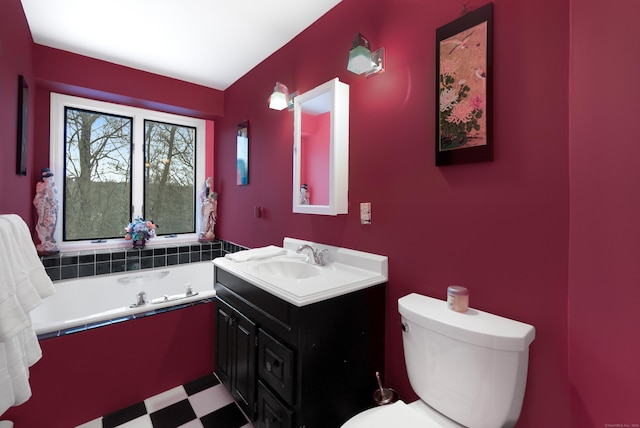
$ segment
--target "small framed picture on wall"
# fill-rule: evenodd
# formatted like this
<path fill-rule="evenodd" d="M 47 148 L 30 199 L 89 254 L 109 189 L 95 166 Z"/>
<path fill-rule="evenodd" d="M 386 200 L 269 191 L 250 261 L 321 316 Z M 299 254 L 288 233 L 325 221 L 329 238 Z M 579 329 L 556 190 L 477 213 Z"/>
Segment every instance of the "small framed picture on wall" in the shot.
<path fill-rule="evenodd" d="M 18 112 L 17 135 L 16 173 L 20 175 L 26 176 L 27 168 L 26 169 L 27 159 L 28 123 L 28 86 L 23 76 L 19 74 L 18 79 Z"/>

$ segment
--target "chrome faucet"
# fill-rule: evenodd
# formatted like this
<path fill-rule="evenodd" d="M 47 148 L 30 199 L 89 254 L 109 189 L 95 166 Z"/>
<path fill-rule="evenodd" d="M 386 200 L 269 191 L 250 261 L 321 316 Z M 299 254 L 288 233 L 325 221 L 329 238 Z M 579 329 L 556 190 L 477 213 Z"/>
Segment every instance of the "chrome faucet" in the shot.
<path fill-rule="evenodd" d="M 299 247 L 296 251 L 297 253 L 301 253 L 305 250 L 310 250 L 312 257 L 313 255 L 313 260 L 316 265 L 324 266 L 326 264 L 325 255 L 329 251 L 326 249 L 316 250 L 308 244 L 304 244 Z M 309 255 L 307 255 L 306 261 L 311 264 L 311 259 Z"/>

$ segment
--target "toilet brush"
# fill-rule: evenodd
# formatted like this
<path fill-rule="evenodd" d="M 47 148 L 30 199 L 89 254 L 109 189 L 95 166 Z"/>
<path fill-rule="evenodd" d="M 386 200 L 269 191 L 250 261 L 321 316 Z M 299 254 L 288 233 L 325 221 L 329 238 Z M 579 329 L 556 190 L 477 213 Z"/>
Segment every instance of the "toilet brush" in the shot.
<path fill-rule="evenodd" d="M 378 405 L 382 405 L 390 403 L 393 399 L 395 395 L 393 390 L 389 388 L 383 388 L 381 381 L 379 372 L 376 371 L 375 375 L 377 379 L 379 390 L 374 391 L 374 400 Z"/>

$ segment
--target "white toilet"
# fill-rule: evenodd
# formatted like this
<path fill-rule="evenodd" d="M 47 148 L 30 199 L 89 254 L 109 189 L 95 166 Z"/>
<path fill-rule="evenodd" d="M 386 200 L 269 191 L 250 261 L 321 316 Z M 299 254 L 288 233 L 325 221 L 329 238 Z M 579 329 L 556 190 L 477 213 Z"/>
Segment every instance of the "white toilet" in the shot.
<path fill-rule="evenodd" d="M 370 409 L 356 415 L 347 421 L 341 428 L 374 428 L 378 427 L 427 428 L 492 428 L 513 427 L 517 421 L 521 410 L 526 385 L 529 346 L 535 336 L 535 328 L 530 325 L 470 308 L 467 313 L 458 313 L 447 308 L 447 302 L 413 293 L 399 299 L 398 304 L 402 320 L 404 354 L 408 376 L 412 387 L 421 399 L 409 404 L 399 401 L 395 403 Z"/>

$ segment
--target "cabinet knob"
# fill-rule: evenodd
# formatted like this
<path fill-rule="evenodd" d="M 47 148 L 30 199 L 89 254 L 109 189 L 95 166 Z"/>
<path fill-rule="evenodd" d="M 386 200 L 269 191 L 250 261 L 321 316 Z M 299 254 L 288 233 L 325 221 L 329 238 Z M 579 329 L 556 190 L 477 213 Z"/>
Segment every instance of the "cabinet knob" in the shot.
<path fill-rule="evenodd" d="M 268 372 L 271 372 L 273 368 L 277 368 L 279 365 L 279 361 L 276 360 L 272 363 L 268 361 L 265 362 L 265 367 Z"/>

